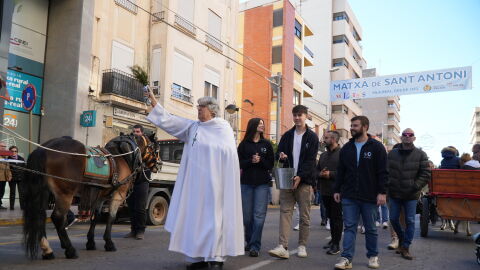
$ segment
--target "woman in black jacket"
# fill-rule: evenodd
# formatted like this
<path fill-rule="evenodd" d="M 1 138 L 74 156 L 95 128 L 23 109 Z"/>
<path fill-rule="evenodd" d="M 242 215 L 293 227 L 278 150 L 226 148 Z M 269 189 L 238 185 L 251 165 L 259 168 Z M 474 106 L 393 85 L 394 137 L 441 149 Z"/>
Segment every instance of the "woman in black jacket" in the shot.
<path fill-rule="evenodd" d="M 274 163 L 274 157 L 273 148 L 270 141 L 266 140 L 263 135 L 265 127 L 263 119 L 257 118 L 253 118 L 248 122 L 246 134 L 244 138 L 238 147 L 238 152 L 241 171 L 241 188 L 242 198 L 243 218 L 245 233 L 245 240 L 247 244 L 244 250 L 249 251 L 249 256 L 254 257 L 258 257 L 261 244 L 261 238 L 267 210 L 269 189 L 271 180 L 270 171 L 273 167 Z"/>

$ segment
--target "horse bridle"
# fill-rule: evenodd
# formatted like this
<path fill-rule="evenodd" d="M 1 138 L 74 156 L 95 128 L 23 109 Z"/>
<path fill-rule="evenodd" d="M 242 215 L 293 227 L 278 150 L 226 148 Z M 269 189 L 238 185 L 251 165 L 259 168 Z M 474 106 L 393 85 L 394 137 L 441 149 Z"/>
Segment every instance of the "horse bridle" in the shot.
<path fill-rule="evenodd" d="M 152 142 L 148 143 L 147 138 L 145 135 L 140 136 L 142 137 L 143 141 L 146 146 L 146 150 L 144 154 L 142 156 L 142 164 L 143 168 L 150 169 L 150 170 L 156 166 L 158 162 L 160 153 L 155 148 L 156 143 Z"/>

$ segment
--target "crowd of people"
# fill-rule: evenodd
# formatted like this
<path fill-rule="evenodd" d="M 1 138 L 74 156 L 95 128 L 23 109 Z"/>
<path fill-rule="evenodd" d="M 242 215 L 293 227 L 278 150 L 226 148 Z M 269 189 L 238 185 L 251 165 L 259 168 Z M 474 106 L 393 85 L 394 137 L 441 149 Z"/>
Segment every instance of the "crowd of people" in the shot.
<path fill-rule="evenodd" d="M 24 176 L 24 171 L 23 171 L 17 167 L 25 167 L 24 158 L 18 154 L 18 146 L 10 146 L 7 151 L 7 146 L 5 142 L 0 142 L 0 152 L 5 152 L 9 151 L 11 155 L 4 156 L 0 156 L 0 160 L 1 159 L 12 161 L 18 161 L 13 164 L 16 166 L 10 166 L 8 162 L 0 162 L 0 210 L 8 210 L 6 209 L 15 210 L 15 203 L 17 196 L 17 186 L 18 188 L 18 195 L 20 207 L 22 210 L 24 205 L 23 196 L 23 186 L 20 184 Z M 9 208 L 3 206 L 2 200 L 5 194 L 6 184 L 8 183 L 10 192 L 9 195 Z"/>
<path fill-rule="evenodd" d="M 369 119 L 364 116 L 357 116 L 351 119 L 351 139 L 343 146 L 339 145 L 340 134 L 334 130 L 325 132 L 322 141 L 326 148 L 317 161 L 320 139 L 306 124 L 309 109 L 302 105 L 295 106 L 292 111 L 294 126 L 282 136 L 275 152 L 270 141 L 265 138 L 265 122 L 259 118 L 250 119 L 244 138 L 236 149 L 233 133 L 227 122 L 218 116 L 218 104 L 215 99 L 208 97 L 200 99 L 197 107 L 199 121 L 193 121 L 169 114 L 155 99 L 153 93 L 149 93 L 152 109 L 147 119 L 167 132 L 185 142 L 185 150 L 167 219 L 166 228 L 171 234 L 169 249 L 187 255 L 187 269 L 221 269 L 227 256 L 237 256 L 246 253 L 253 258 L 260 255 L 263 228 L 271 195 L 272 171 L 275 166 L 294 169 L 293 188 L 280 190 L 280 208 L 278 245 L 267 252 L 271 256 L 287 260 L 291 254 L 290 233 L 294 227 L 299 231 L 296 253 L 298 257 L 308 258 L 307 247 L 311 223 L 311 203 L 321 205 L 322 225 L 329 225 L 331 239 L 324 247 L 329 255 L 341 254 L 335 269 L 350 269 L 355 255 L 355 241 L 358 228 L 365 234 L 368 263 L 369 268 L 380 268 L 377 227 L 390 228 L 392 241 L 387 247 L 409 261 L 414 258 L 410 248 L 414 237 L 416 207 L 420 194 L 431 178 L 432 163 L 425 152 L 415 146 L 415 133 L 409 127 L 402 132 L 401 141 L 388 154 L 384 145 L 376 138 L 368 133 Z M 462 169 L 479 169 L 480 145 L 474 145 L 472 155 L 465 154 L 461 157 L 454 147 L 448 147 L 442 150 L 443 159 L 440 168 Z M 292 226 L 292 219 L 295 208 L 298 212 L 298 225 Z"/>

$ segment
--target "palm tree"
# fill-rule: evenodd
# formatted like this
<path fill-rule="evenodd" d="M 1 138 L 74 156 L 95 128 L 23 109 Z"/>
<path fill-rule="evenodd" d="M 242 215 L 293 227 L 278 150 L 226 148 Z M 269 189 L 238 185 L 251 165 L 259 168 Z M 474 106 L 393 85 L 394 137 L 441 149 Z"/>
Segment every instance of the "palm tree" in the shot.
<path fill-rule="evenodd" d="M 145 69 L 138 65 L 133 65 L 135 66 L 129 67 L 135 79 L 139 81 L 143 86 L 147 86 L 149 84 L 149 80 L 147 71 Z"/>

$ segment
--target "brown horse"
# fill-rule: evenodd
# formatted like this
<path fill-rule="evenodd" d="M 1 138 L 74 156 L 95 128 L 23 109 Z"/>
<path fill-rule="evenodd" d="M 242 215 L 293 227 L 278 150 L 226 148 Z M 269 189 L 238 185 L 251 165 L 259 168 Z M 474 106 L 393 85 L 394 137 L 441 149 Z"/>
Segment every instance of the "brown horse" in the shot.
<path fill-rule="evenodd" d="M 80 194 L 81 200 L 80 207 L 83 213 L 92 213 L 90 220 L 90 229 L 88 233 L 87 250 L 95 250 L 94 233 L 96 222 L 101 206 L 105 201 L 109 200 L 109 214 L 104 235 L 105 251 L 116 251 L 115 246 L 111 239 L 111 229 L 118 208 L 126 198 L 135 178 L 138 173 L 143 173 L 143 169 L 149 169 L 153 172 L 157 172 L 158 156 L 158 145 L 154 138 L 149 138 L 145 136 L 122 135 L 111 140 L 105 147 L 113 156 L 114 164 L 117 169 L 117 179 L 116 183 L 101 186 L 92 184 L 92 180 L 84 176 L 86 164 L 86 148 L 84 144 L 69 137 L 55 138 L 45 143 L 30 154 L 27 163 L 27 168 L 41 173 L 27 172 L 23 184 L 25 188 L 24 229 L 24 245 L 27 255 L 32 259 L 37 258 L 40 246 L 43 259 L 53 259 L 54 255 L 46 237 L 45 221 L 50 191 L 55 198 L 55 204 L 51 218 L 56 229 L 63 249 L 67 258 L 78 258 L 77 253 L 70 240 L 65 228 L 67 220 L 66 216 L 75 195 Z M 77 153 L 83 155 L 72 155 L 67 153 Z M 62 152 L 53 151 L 48 149 L 54 149 Z"/>

